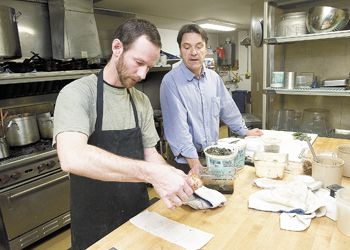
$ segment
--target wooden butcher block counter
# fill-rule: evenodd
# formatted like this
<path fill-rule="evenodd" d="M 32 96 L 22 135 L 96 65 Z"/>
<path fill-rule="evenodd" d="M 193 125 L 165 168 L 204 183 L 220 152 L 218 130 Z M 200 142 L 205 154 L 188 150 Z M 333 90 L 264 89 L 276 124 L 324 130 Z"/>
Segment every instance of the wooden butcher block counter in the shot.
<path fill-rule="evenodd" d="M 155 212 L 170 219 L 214 235 L 214 237 L 201 249 L 237 249 L 241 250 L 254 249 L 270 249 L 272 250 L 281 249 L 285 250 L 290 249 L 296 250 L 307 249 L 321 250 L 322 249 L 350 249 L 350 237 L 347 237 L 338 230 L 335 222 L 326 217 L 316 218 L 313 219 L 309 228 L 302 232 L 293 232 L 280 229 L 279 220 L 279 213 L 266 212 L 250 209 L 248 209 L 248 196 L 259 189 L 253 185 L 253 181 L 256 177 L 254 167 L 246 166 L 240 172 L 235 181 L 235 189 L 233 195 L 226 195 L 227 201 L 226 206 L 210 210 L 195 210 L 187 206 L 180 207 L 173 211 L 166 208 L 161 200 L 149 207 L 149 211 Z M 180 247 L 140 229 L 129 222 L 127 222 L 93 245 L 88 249 L 101 249 L 105 250 L 113 248 L 119 249 L 181 249 Z M 350 143 L 350 140 L 346 140 L 325 138 L 318 138 L 314 144 L 314 147 L 317 152 L 335 150 L 337 145 L 341 144 Z M 342 186 L 350 186 L 350 178 L 343 177 Z"/>

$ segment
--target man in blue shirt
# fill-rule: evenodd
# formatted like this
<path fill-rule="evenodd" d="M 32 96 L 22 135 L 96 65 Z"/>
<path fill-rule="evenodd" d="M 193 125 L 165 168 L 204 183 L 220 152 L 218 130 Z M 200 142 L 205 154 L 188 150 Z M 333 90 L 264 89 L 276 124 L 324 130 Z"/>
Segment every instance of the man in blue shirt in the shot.
<path fill-rule="evenodd" d="M 228 125 L 232 132 L 242 136 L 251 135 L 262 136 L 262 131 L 258 129 L 248 130 L 236 104 L 227 90 L 221 78 L 215 71 L 205 68 L 203 63 L 207 52 L 207 46 L 208 38 L 206 33 L 200 26 L 193 24 L 183 25 L 178 34 L 177 39 L 180 50 L 182 61 L 180 65 L 169 72 L 163 78 L 160 90 L 160 97 L 164 128 L 165 137 L 170 146 L 176 162 L 175 166 L 187 173 L 190 171 L 198 174 L 202 166 L 199 159 L 203 154 L 203 150 L 208 146 L 215 144 L 219 138 L 219 124 L 221 120 Z"/>

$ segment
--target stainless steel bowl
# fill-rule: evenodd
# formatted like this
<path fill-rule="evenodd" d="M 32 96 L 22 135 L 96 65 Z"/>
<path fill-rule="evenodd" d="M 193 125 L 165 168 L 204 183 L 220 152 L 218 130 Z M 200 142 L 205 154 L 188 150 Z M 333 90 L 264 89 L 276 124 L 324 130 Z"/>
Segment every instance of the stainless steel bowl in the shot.
<path fill-rule="evenodd" d="M 347 10 L 339 9 L 333 7 L 325 6 L 318 6 L 310 9 L 307 14 L 306 24 L 307 28 L 310 33 L 317 33 L 337 31 L 342 30 L 348 24 L 349 20 L 349 14 Z"/>

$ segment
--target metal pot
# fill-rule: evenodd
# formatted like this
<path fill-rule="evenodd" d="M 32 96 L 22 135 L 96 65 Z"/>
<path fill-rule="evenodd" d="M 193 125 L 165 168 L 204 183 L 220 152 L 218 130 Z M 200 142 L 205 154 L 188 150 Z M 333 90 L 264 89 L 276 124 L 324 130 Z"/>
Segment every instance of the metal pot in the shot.
<path fill-rule="evenodd" d="M 0 138 L 0 159 L 1 159 L 5 158 L 9 156 L 9 150 L 8 145 L 6 139 L 7 138 L 1 137 Z"/>
<path fill-rule="evenodd" d="M 29 114 L 21 114 L 14 117 L 16 118 L 11 118 L 9 122 L 8 123 L 6 130 L 6 136 L 9 146 L 21 146 L 30 144 L 38 141 L 40 138 L 38 127 L 35 115 L 31 114 L 27 113 Z"/>
<path fill-rule="evenodd" d="M 20 11 L 16 13 L 15 9 L 10 7 L 0 5 L 0 35 L 1 33 L 0 40 L 0 59 L 4 59 L 19 58 L 21 57 L 21 50 L 18 31 L 17 22 L 17 17 L 21 15 Z"/>
<path fill-rule="evenodd" d="M 41 138 L 45 139 L 49 139 L 53 137 L 53 118 L 49 112 L 45 113 L 44 113 L 37 115 L 37 121 Z"/>

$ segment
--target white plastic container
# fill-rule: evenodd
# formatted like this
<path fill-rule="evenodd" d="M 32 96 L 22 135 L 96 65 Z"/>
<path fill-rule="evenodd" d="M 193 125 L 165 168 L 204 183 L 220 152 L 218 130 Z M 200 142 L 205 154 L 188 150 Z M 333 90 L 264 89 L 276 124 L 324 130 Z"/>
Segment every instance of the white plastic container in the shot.
<path fill-rule="evenodd" d="M 336 194 L 337 214 L 337 226 L 338 230 L 350 238 L 350 188 L 343 188 L 339 190 L 338 190 Z"/>
<path fill-rule="evenodd" d="M 263 178 L 282 179 L 284 175 L 284 170 L 286 167 L 288 163 L 288 154 L 282 153 L 260 152 L 256 152 L 254 155 L 254 163 L 257 177 Z"/>
<path fill-rule="evenodd" d="M 272 77 L 270 87 L 279 88 L 283 88 L 284 86 L 284 72 L 282 71 L 274 71 L 276 72 L 272 72 Z"/>
<path fill-rule="evenodd" d="M 312 158 L 312 177 L 316 180 L 322 181 L 323 185 L 325 188 L 330 185 L 335 184 L 341 185 L 342 174 L 343 172 L 344 161 L 340 158 L 334 156 L 322 155 L 317 155 L 318 162 L 315 162 Z"/>
<path fill-rule="evenodd" d="M 211 188 L 223 193 L 227 193 L 229 194 L 233 193 L 234 189 L 234 180 L 237 170 L 235 167 L 235 159 L 237 155 L 237 150 L 231 148 L 226 146 L 220 145 L 215 145 L 207 147 L 203 150 L 206 156 L 206 161 L 207 165 L 203 171 L 200 174 L 203 184 L 209 188 Z M 225 148 L 233 152 L 229 155 L 213 155 L 208 153 L 207 150 L 214 147 Z"/>
<path fill-rule="evenodd" d="M 227 137 L 229 138 L 225 138 L 218 140 L 218 145 L 224 146 L 230 148 L 237 151 L 237 153 L 234 160 L 234 166 L 237 170 L 241 170 L 244 167 L 245 163 L 245 157 L 247 142 L 243 139 L 236 138 L 232 137 Z"/>
<path fill-rule="evenodd" d="M 348 177 L 350 177 L 350 144 L 342 144 L 344 145 L 339 145 L 337 148 L 337 156 L 345 161 L 344 162 L 343 176 Z"/>

